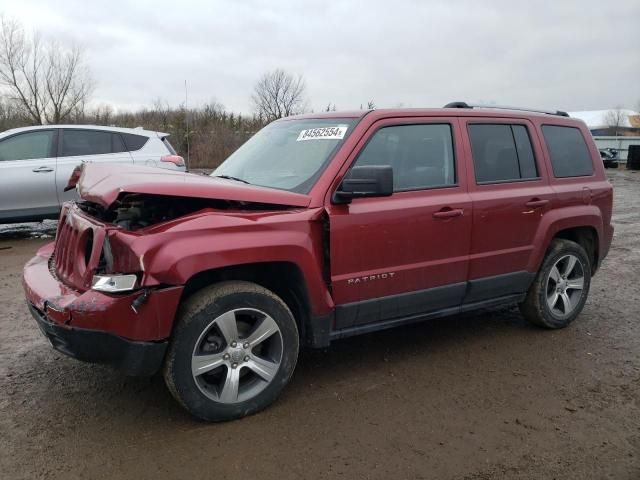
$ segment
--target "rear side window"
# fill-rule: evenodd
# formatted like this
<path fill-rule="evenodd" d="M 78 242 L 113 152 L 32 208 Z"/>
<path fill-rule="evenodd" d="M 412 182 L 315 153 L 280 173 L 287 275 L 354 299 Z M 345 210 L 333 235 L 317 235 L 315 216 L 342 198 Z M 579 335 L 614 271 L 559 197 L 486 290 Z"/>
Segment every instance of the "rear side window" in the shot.
<path fill-rule="evenodd" d="M 578 128 L 548 125 L 544 125 L 542 128 L 543 135 L 548 149 L 553 170 L 555 177 L 561 178 L 566 177 L 589 176 L 593 174 L 593 166 L 592 159 L 582 133 Z"/>
<path fill-rule="evenodd" d="M 532 179 L 538 178 L 538 174 L 533 150 L 527 128 L 522 125 L 500 124 L 473 124 L 468 126 L 471 143 L 475 174 L 477 183 L 491 183 Z"/>
<path fill-rule="evenodd" d="M 361 152 L 354 165 L 358 166 L 367 165 L 389 165 L 393 167 L 394 191 L 415 190 L 455 185 L 455 170 L 454 155 L 451 126 L 447 124 L 418 124 L 416 125 L 403 125 L 384 127 L 376 132 Z"/>
<path fill-rule="evenodd" d="M 139 150 L 145 145 L 148 140 L 148 137 L 140 135 L 124 133 L 123 132 L 122 137 L 128 151 L 134 151 Z"/>
<path fill-rule="evenodd" d="M 127 150 L 121 137 L 119 133 L 113 133 L 112 136 L 112 153 L 117 153 L 126 152 Z"/>
<path fill-rule="evenodd" d="M 38 131 L 20 134 L 0 141 L 0 161 L 35 159 L 47 158 L 52 156 L 51 152 L 55 132 L 51 130 Z"/>
<path fill-rule="evenodd" d="M 63 131 L 60 157 L 70 156 L 95 155 L 112 153 L 112 133 L 98 130 L 88 130 L 66 129 Z"/>

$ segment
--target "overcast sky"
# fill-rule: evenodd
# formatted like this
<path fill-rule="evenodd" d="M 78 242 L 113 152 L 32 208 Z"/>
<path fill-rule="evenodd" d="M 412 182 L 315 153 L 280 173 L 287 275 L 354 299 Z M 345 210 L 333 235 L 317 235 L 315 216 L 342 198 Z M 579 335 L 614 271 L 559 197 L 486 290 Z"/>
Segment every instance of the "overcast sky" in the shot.
<path fill-rule="evenodd" d="M 96 84 L 93 103 L 108 103 L 125 110 L 149 105 L 158 97 L 175 106 L 184 101 L 184 79 L 188 82 L 190 106 L 216 100 L 234 112 L 251 113 L 251 89 L 261 74 L 277 67 L 305 76 L 310 109 L 321 110 L 330 102 L 340 109 L 354 109 L 372 99 L 378 107 L 437 107 L 454 100 L 577 110 L 605 109 L 620 105 L 637 110 L 640 99 L 640 0 L 595 1 L 514 1 L 402 1 L 277 1 L 53 0 L 0 0 L 0 10 L 47 37 L 82 44 Z"/>

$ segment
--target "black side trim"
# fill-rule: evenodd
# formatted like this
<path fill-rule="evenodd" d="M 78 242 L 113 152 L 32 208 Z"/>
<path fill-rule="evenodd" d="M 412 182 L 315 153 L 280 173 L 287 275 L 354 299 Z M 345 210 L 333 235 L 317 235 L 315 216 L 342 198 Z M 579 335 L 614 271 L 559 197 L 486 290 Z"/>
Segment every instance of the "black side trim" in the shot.
<path fill-rule="evenodd" d="M 448 316 L 479 309 L 511 304 L 522 302 L 525 298 L 525 294 L 516 294 L 459 306 L 447 308 L 426 314 L 414 315 L 402 318 L 346 328 L 333 331 L 330 336 L 330 340 L 334 340 L 338 339 L 382 330 L 436 318 Z"/>
<path fill-rule="evenodd" d="M 463 301 L 464 304 L 471 303 L 512 294 L 517 294 L 526 292 L 537 274 L 523 271 L 495 276 L 483 278 L 469 281 L 467 291 Z"/>
<path fill-rule="evenodd" d="M 43 333 L 51 343 L 53 348 L 67 355 L 82 361 L 94 363 L 102 363 L 112 365 L 128 375 L 137 376 L 150 376 L 158 371 L 163 361 L 168 342 L 145 342 L 128 340 L 107 332 L 62 326 L 50 321 L 43 312 L 28 303 L 29 310 Z"/>
<path fill-rule="evenodd" d="M 335 311 L 336 329 L 343 329 L 365 324 L 374 323 L 396 318 L 405 317 L 429 312 L 458 305 L 461 303 L 466 291 L 466 282 L 399 294 L 336 306 Z"/>

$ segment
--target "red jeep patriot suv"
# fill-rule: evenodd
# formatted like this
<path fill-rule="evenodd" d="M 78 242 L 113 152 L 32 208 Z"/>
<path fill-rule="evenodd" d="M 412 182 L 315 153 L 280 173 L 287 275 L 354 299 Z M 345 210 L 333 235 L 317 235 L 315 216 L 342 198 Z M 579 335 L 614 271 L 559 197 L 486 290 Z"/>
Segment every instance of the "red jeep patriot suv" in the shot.
<path fill-rule="evenodd" d="M 564 328 L 579 315 L 587 298 L 591 278 L 608 252 L 612 237 L 612 187 L 606 179 L 600 155 L 585 124 L 562 113 L 474 107 L 458 101 L 441 109 L 400 109 L 302 115 L 273 122 L 250 139 L 208 177 L 139 167 L 84 165 L 76 186 L 83 200 L 63 206 L 55 242 L 43 247 L 24 269 L 24 286 L 30 311 L 54 348 L 80 360 L 113 364 L 128 374 L 150 375 L 161 369 L 171 394 L 194 416 L 213 421 L 232 419 L 259 411 L 273 402 L 292 377 L 301 344 L 322 348 L 335 339 L 499 304 L 518 303 L 525 319 L 547 328 Z"/>

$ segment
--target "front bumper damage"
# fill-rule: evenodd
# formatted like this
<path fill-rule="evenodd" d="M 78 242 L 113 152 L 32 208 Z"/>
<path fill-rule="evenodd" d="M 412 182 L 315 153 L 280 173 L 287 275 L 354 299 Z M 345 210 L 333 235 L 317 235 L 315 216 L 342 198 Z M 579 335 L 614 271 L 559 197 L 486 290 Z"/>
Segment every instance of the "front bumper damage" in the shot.
<path fill-rule="evenodd" d="M 56 278 L 50 267 L 50 260 L 53 253 L 53 242 L 40 249 L 35 257 L 28 262 L 24 269 L 23 284 L 29 309 L 41 330 L 56 350 L 83 361 L 109 364 L 130 375 L 151 375 L 159 369 L 163 360 L 176 311 L 183 288 L 179 286 L 151 289 L 123 294 L 108 294 L 90 290 L 81 292 L 66 286 Z M 142 295 L 146 295 L 143 303 L 136 308 L 131 305 Z"/>

